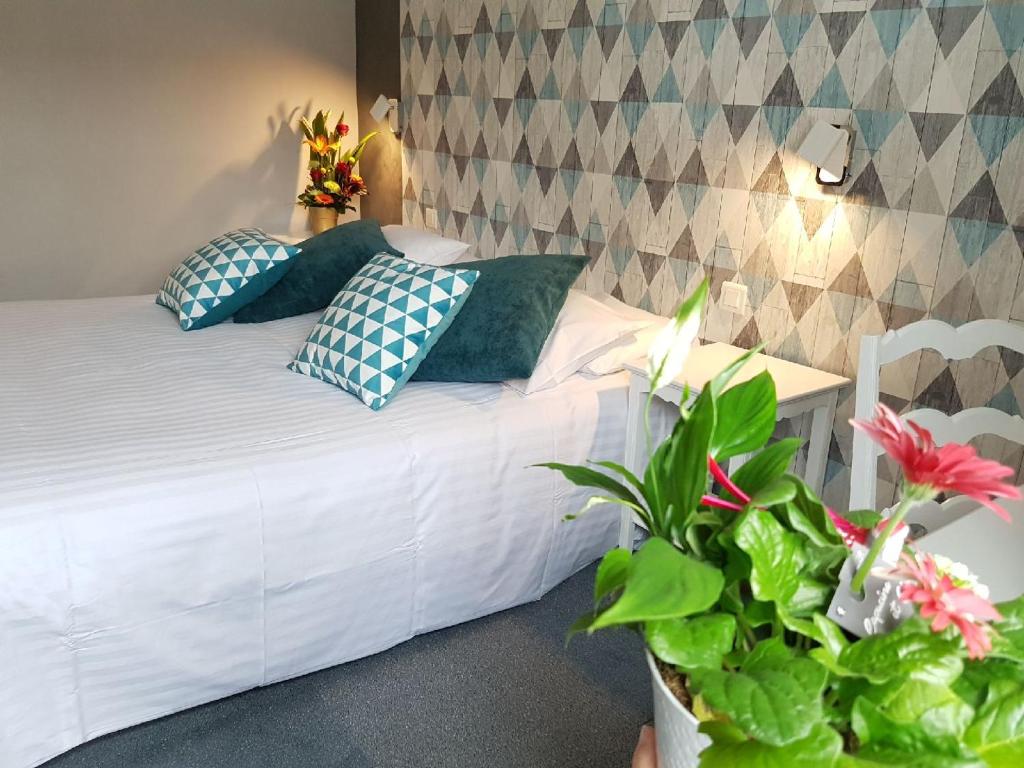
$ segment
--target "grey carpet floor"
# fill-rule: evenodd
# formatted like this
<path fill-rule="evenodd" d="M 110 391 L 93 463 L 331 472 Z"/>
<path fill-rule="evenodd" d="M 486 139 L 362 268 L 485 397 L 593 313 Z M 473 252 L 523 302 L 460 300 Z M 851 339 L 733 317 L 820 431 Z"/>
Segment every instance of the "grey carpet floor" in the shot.
<path fill-rule="evenodd" d="M 411 640 L 386 652 L 304 677 L 242 694 L 98 739 L 45 764 L 49 768 L 626 768 L 640 725 L 651 717 L 650 685 L 638 638 L 625 630 L 576 638 L 565 648 L 565 630 L 589 606 L 594 566 L 564 582 L 540 601 Z"/>

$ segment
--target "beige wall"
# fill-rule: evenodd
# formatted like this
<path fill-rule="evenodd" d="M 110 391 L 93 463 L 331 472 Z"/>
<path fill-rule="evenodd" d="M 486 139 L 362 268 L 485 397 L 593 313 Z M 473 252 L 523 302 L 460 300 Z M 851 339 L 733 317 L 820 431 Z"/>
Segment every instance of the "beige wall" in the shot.
<path fill-rule="evenodd" d="M 85 297 L 155 292 L 166 273 L 194 247 L 235 226 L 258 225 L 272 232 L 303 232 L 306 218 L 293 199 L 304 182 L 305 155 L 300 151 L 297 118 L 303 111 L 324 106 L 347 110 L 356 133 L 354 0 L 0 0 L 0 300 Z"/>

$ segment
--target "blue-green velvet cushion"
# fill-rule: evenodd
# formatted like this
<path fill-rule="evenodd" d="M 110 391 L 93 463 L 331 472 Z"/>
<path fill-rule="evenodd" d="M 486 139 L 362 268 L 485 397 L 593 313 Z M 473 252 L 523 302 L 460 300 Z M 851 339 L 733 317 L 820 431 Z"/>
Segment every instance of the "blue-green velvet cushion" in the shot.
<path fill-rule="evenodd" d="M 226 232 L 195 251 L 168 275 L 155 301 L 177 313 L 181 330 L 188 331 L 208 327 L 224 321 L 276 284 L 287 272 L 300 249 L 280 242 L 255 227 Z"/>
<path fill-rule="evenodd" d="M 381 408 L 399 392 L 433 345 L 444 333 L 463 306 L 478 276 L 476 271 L 427 266 L 385 254 L 378 254 L 337 295 L 316 324 L 289 367 L 293 371 L 326 381 L 352 393 L 374 410 Z"/>
<path fill-rule="evenodd" d="M 379 223 L 371 218 L 342 224 L 299 243 L 302 252 L 286 275 L 267 292 L 234 315 L 234 321 L 238 323 L 256 323 L 294 316 L 324 309 L 345 285 L 378 253 L 385 253 L 400 257 L 404 255 L 390 246 L 381 231 Z"/>
<path fill-rule="evenodd" d="M 588 262 L 584 256 L 540 255 L 517 255 L 502 258 L 458 263 L 457 267 L 479 271 L 479 277 L 464 307 L 412 376 L 413 381 L 497 382 L 517 378 L 530 378 L 541 350 L 567 297 L 568 291 Z"/>

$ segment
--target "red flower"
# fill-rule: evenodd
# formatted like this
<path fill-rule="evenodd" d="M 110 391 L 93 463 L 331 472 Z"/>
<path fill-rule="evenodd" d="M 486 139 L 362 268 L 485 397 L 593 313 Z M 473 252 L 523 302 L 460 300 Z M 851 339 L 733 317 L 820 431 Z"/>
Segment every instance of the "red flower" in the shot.
<path fill-rule="evenodd" d="M 912 555 L 904 552 L 899 565 L 891 574 L 906 580 L 901 586 L 900 596 L 903 601 L 918 603 L 921 618 L 932 618 L 931 630 L 939 633 L 952 624 L 959 630 L 965 641 L 970 659 L 981 659 L 991 650 L 992 645 L 987 622 L 1002 619 L 1001 615 L 991 603 L 971 589 L 956 585 L 948 573 L 940 573 L 933 558 L 925 554 Z"/>
<path fill-rule="evenodd" d="M 978 457 L 974 448 L 968 445 L 948 444 L 937 448 L 929 431 L 911 421 L 906 424 L 890 409 L 882 404 L 877 404 L 875 418 L 870 421 L 851 420 L 851 425 L 864 432 L 900 464 L 908 485 L 931 497 L 941 492 L 952 491 L 966 496 L 987 507 L 1010 523 L 1011 517 L 993 501 L 997 498 L 1021 499 L 1019 488 L 1000 481 L 1014 474 L 1014 470 L 999 463 Z"/>
<path fill-rule="evenodd" d="M 346 163 L 337 163 L 335 171 L 336 173 L 336 179 L 340 182 L 348 178 L 351 172 L 351 167 Z"/>
<path fill-rule="evenodd" d="M 324 178 L 324 174 L 323 170 L 319 168 L 315 168 L 310 171 L 310 177 L 314 184 L 318 184 L 322 182 Z"/>
<path fill-rule="evenodd" d="M 350 130 L 349 126 L 339 121 L 336 127 L 336 131 L 341 138 L 347 136 Z"/>

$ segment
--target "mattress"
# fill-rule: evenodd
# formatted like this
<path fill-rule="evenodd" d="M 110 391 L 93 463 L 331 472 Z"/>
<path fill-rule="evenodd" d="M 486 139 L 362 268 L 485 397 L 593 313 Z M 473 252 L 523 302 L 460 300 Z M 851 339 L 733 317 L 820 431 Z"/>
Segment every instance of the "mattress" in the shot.
<path fill-rule="evenodd" d="M 624 377 L 580 378 L 527 398 L 500 385 L 412 383 L 386 408 L 375 413 L 341 390 L 284 368 L 314 322 L 315 314 L 255 326 L 226 324 L 186 334 L 178 330 L 174 316 L 147 297 L 0 304 L 0 767 L 26 768 L 99 735 L 241 691 L 372 654 L 421 633 L 534 600 L 615 544 L 619 513 L 606 507 L 568 524 L 561 518 L 580 509 L 587 496 L 553 472 L 529 466 L 542 461 L 581 462 L 591 457 L 622 460 L 626 398 Z"/>

